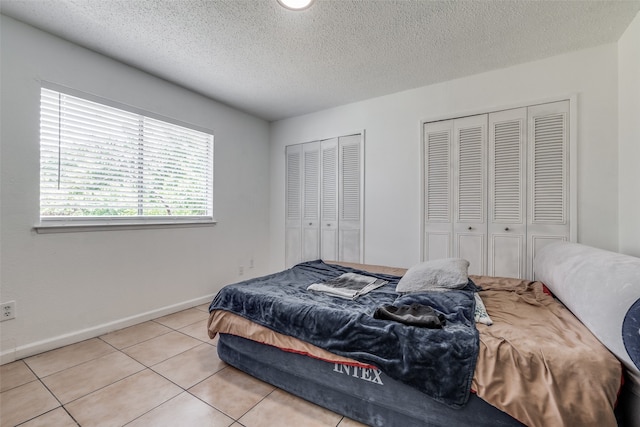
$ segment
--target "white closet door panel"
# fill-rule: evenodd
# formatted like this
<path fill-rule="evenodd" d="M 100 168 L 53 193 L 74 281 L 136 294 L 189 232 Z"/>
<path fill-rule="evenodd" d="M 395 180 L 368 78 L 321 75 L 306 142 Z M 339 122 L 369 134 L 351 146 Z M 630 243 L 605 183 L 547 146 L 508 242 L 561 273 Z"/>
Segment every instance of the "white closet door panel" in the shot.
<path fill-rule="evenodd" d="M 338 144 L 339 152 L 339 171 L 338 175 L 339 185 L 338 227 L 339 251 L 339 259 L 343 261 L 358 262 L 363 262 L 362 251 L 362 240 L 363 174 L 363 161 L 362 138 L 359 134 L 339 138 Z"/>
<path fill-rule="evenodd" d="M 532 233 L 528 235 L 527 243 L 529 247 L 528 250 L 530 255 L 527 259 L 527 276 L 533 280 L 536 280 L 533 268 L 533 261 L 536 255 L 542 248 L 551 243 L 568 241 L 569 239 L 568 235 L 561 234 L 555 235 L 550 232 L 545 233 L 543 229 L 541 233 Z"/>
<path fill-rule="evenodd" d="M 568 216 L 567 202 L 568 198 L 568 188 L 567 184 L 568 170 L 568 133 L 569 105 L 568 101 L 560 102 L 529 107 L 529 156 L 530 160 L 529 189 L 529 224 L 566 224 Z"/>
<path fill-rule="evenodd" d="M 452 193 L 453 185 L 452 160 L 453 120 L 437 122 L 424 124 L 423 133 L 422 161 L 423 167 L 423 197 L 424 231 L 422 260 L 431 260 L 452 257 L 453 251 L 452 215 L 453 210 Z"/>
<path fill-rule="evenodd" d="M 320 162 L 320 142 L 313 142 L 302 145 L 303 171 L 303 186 L 302 239 L 302 261 L 313 260 L 320 258 Z"/>
<path fill-rule="evenodd" d="M 322 227 L 321 230 L 321 259 L 326 260 L 332 261 L 339 260 L 338 248 L 338 244 L 339 240 L 337 228 L 326 228 Z"/>
<path fill-rule="evenodd" d="M 453 162 L 454 190 L 454 219 L 453 230 L 455 235 L 453 252 L 455 257 L 467 259 L 470 263 L 469 271 L 473 274 L 485 274 L 487 254 L 487 223 L 486 219 L 487 201 L 487 115 L 479 115 L 454 120 Z"/>
<path fill-rule="evenodd" d="M 486 234 L 469 232 L 467 233 L 456 233 L 456 244 L 458 252 L 457 251 L 456 257 L 466 259 L 470 264 L 468 270 L 468 274 L 482 275 L 486 275 L 486 255 L 487 249 Z"/>
<path fill-rule="evenodd" d="M 489 214 L 490 223 L 518 225 L 524 225 L 525 209 L 525 180 L 526 128 L 527 112 L 526 107 L 489 114 L 489 188 L 490 192 L 489 205 Z"/>
<path fill-rule="evenodd" d="M 339 179 L 340 183 L 339 214 L 340 212 L 339 222 L 346 221 L 359 222 L 361 218 L 361 170 L 360 135 L 339 138 L 340 157 L 339 161 L 340 167 Z"/>
<path fill-rule="evenodd" d="M 360 248 L 361 232 L 359 228 L 350 229 L 341 227 L 339 233 L 339 260 L 347 262 L 362 263 L 362 258 Z"/>
<path fill-rule="evenodd" d="M 493 233 L 489 235 L 489 243 L 488 276 L 521 278 L 525 278 L 525 261 L 524 257 L 526 245 L 525 242 L 526 234 L 507 234 Z"/>
<path fill-rule="evenodd" d="M 424 196 L 424 204 L 425 219 L 427 223 L 450 223 L 452 208 L 451 197 L 452 189 L 451 150 L 453 127 L 453 120 L 440 122 L 428 123 L 424 125 L 424 142 L 423 153 L 425 198 Z"/>
<path fill-rule="evenodd" d="M 303 219 L 316 221 L 319 220 L 320 210 L 320 159 L 319 142 L 303 144 Z"/>
<path fill-rule="evenodd" d="M 316 227 L 303 227 L 302 244 L 302 260 L 304 261 L 315 260 L 320 258 L 320 249 L 319 245 L 320 233 L 319 229 Z"/>
<path fill-rule="evenodd" d="M 454 167 L 455 199 L 454 210 L 456 215 L 455 222 L 484 224 L 486 216 L 486 176 L 487 115 L 479 115 L 454 120 Z"/>
<path fill-rule="evenodd" d="M 432 260 L 448 258 L 452 257 L 452 250 L 453 246 L 451 230 L 448 228 L 442 231 L 435 231 L 432 229 L 425 232 L 424 244 L 425 246 L 423 260 Z"/>
<path fill-rule="evenodd" d="M 334 138 L 327 140 L 321 141 L 321 190 L 322 206 L 321 215 L 322 221 L 337 221 L 338 217 L 338 139 Z"/>
<path fill-rule="evenodd" d="M 287 146 L 286 149 L 286 221 L 301 221 L 301 213 L 302 191 L 301 187 L 302 173 L 301 145 Z"/>
<path fill-rule="evenodd" d="M 338 138 L 335 138 L 327 140 L 321 141 L 321 210 L 320 214 L 321 246 L 321 258 L 325 260 L 338 260 L 338 182 Z"/>
<path fill-rule="evenodd" d="M 526 197 L 526 136 L 527 108 L 520 108 L 489 114 L 489 200 L 488 230 L 489 240 L 488 263 L 488 275 L 495 276 L 524 278 L 525 273 L 526 237 L 526 211 L 525 207 Z"/>
<path fill-rule="evenodd" d="M 569 101 L 561 101 L 528 108 L 529 125 L 528 142 L 529 173 L 528 178 L 528 206 L 527 243 L 528 247 L 527 260 L 527 277 L 533 277 L 533 262 L 536 250 L 553 241 L 568 241 L 570 233 L 569 216 L 569 188 L 568 184 L 569 170 Z"/>
<path fill-rule="evenodd" d="M 286 267 L 290 267 L 299 263 L 302 261 L 302 239 L 301 228 L 298 226 L 297 228 L 287 227 L 285 230 L 285 257 Z"/>
<path fill-rule="evenodd" d="M 302 211 L 302 145 L 294 145 L 286 147 L 285 156 L 286 161 L 285 170 L 286 175 L 285 180 L 286 185 L 285 194 L 286 215 L 285 216 L 285 260 L 287 268 L 301 262 L 302 256 L 302 233 L 301 229 Z"/>

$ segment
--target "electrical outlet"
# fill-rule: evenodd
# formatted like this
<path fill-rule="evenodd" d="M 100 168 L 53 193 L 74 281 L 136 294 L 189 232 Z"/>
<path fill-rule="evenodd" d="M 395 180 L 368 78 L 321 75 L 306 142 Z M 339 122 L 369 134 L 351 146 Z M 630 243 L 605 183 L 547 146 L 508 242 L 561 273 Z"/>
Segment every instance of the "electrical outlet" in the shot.
<path fill-rule="evenodd" d="M 249 267 L 250 269 L 254 268 L 254 260 L 252 256 L 249 260 Z"/>
<path fill-rule="evenodd" d="M 238 273 L 241 277 L 244 273 L 244 268 L 243 266 L 239 266 L 238 269 Z"/>
<path fill-rule="evenodd" d="M 0 321 L 10 320 L 11 319 L 15 318 L 15 301 L 8 301 L 10 302 L 2 303 L 1 306 Z"/>

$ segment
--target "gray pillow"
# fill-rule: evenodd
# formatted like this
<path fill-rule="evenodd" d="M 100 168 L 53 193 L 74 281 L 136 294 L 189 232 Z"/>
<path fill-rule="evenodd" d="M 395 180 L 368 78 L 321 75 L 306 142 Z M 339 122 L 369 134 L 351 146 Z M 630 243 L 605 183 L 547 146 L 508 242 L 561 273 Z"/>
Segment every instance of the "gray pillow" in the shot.
<path fill-rule="evenodd" d="M 432 291 L 436 290 L 441 291 L 463 288 L 468 282 L 468 270 L 469 264 L 468 260 L 457 258 L 442 259 L 429 261 L 418 264 L 410 268 L 401 279 L 397 285 L 396 292 L 402 293 Z"/>

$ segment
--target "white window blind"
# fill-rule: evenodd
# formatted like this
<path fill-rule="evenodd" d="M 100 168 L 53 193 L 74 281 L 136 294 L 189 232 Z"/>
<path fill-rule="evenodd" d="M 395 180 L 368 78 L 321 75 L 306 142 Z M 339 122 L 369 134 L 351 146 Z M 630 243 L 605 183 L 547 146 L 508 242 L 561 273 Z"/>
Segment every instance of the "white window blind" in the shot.
<path fill-rule="evenodd" d="M 40 215 L 41 223 L 51 220 L 82 220 L 99 223 L 127 220 L 131 222 L 194 222 L 213 221 L 213 135 L 203 132 L 42 87 L 41 93 L 40 142 Z"/>

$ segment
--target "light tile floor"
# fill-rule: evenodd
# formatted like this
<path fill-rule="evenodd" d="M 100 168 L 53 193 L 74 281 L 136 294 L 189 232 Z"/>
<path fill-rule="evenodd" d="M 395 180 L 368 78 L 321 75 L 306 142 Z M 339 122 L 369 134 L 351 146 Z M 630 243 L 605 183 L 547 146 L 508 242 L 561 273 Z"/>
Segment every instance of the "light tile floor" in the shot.
<path fill-rule="evenodd" d="M 309 426 L 358 427 L 363 425 L 296 397 L 239 371 L 220 360 L 217 355 L 216 340 L 210 340 L 206 332 L 207 308 L 206 304 L 75 344 L 0 366 L 0 427 L 19 426 L 27 427 L 106 426 L 177 426 L 240 427 Z"/>

